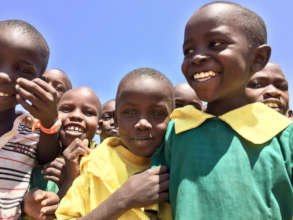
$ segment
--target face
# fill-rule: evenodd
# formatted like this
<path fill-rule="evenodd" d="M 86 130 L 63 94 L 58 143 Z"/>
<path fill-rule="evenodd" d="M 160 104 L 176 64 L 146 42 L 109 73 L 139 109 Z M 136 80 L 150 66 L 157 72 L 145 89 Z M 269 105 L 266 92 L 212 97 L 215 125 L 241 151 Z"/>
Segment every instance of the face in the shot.
<path fill-rule="evenodd" d="M 44 62 L 32 40 L 29 36 L 22 32 L 18 30 L 6 28 L 2 28 L 0 38 L 0 111 L 8 110 L 14 108 L 16 104 L 16 97 L 15 86 L 17 78 L 22 77 L 31 80 L 35 78 L 41 74 L 42 68 Z"/>
<path fill-rule="evenodd" d="M 68 146 L 75 138 L 79 138 L 82 140 L 86 138 L 90 141 L 95 134 L 98 123 L 98 117 L 99 107 L 97 98 L 93 92 L 87 88 L 81 86 L 81 88 L 70 90 L 63 95 L 59 103 L 58 108 L 59 117 L 61 118 L 62 122 L 62 127 L 60 131 L 60 136 L 63 146 Z"/>
<path fill-rule="evenodd" d="M 245 86 L 248 80 L 250 73 L 251 60 L 249 44 L 246 37 L 229 16 L 232 12 L 230 6 L 218 4 L 200 9 L 197 13 L 192 16 L 186 26 L 185 32 L 183 49 L 184 53 L 184 60 L 182 66 L 182 71 L 191 87 L 195 90 L 200 99 L 209 103 L 220 100 L 239 100 L 235 97 L 243 97 Z M 227 18 L 219 21 L 219 17 Z"/>
<path fill-rule="evenodd" d="M 108 137 L 117 136 L 118 129 L 117 131 L 116 125 L 114 121 L 115 104 L 115 100 L 110 100 L 103 105 L 101 118 L 99 121 L 99 126 L 101 130 L 101 135 L 100 133 L 101 141 Z"/>
<path fill-rule="evenodd" d="M 66 91 L 68 91 L 70 88 L 70 84 L 69 80 L 66 76 L 62 71 L 55 69 L 51 69 L 53 70 L 48 70 L 42 75 L 42 79 L 46 81 L 48 83 L 53 87 L 55 88 L 57 92 L 57 97 L 59 101 L 61 97 Z"/>
<path fill-rule="evenodd" d="M 177 85 L 174 90 L 175 90 L 175 106 L 176 108 L 183 107 L 187 105 L 192 105 L 199 110 L 201 110 L 202 106 L 202 104 L 201 102 L 194 91 L 188 84 L 183 83 L 178 85 Z"/>
<path fill-rule="evenodd" d="M 284 115 L 287 113 L 288 107 L 289 98 L 288 87 L 288 83 L 285 77 L 280 68 L 277 64 L 272 63 L 268 63 L 264 69 L 254 74 L 249 81 L 246 89 L 246 93 L 248 98 L 250 102 L 261 102 L 274 109 L 280 113 Z"/>
<path fill-rule="evenodd" d="M 134 154 L 145 157 L 150 157 L 159 146 L 162 143 L 167 125 L 169 120 L 169 115 L 172 111 L 171 104 L 172 100 L 171 89 L 167 86 L 165 82 L 150 78 L 145 77 L 130 79 L 122 85 L 119 97 L 117 100 L 117 106 L 116 115 L 118 124 L 119 134 L 120 137 L 125 146 Z"/>

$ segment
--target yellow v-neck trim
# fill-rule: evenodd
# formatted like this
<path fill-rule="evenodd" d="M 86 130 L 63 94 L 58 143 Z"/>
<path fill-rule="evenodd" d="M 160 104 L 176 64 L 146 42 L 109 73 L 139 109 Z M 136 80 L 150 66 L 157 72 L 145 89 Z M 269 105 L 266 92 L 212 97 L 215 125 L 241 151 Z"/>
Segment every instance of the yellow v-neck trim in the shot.
<path fill-rule="evenodd" d="M 241 136 L 251 142 L 255 144 L 263 144 L 271 139 L 287 127 L 292 123 L 289 119 L 263 104 L 264 103 L 252 103 L 236 109 L 226 113 L 218 117 L 220 119 L 230 125 L 232 129 L 236 132 Z M 178 134 L 191 129 L 199 126 L 203 123 L 210 118 L 217 117 L 210 114 L 205 113 L 198 110 L 192 106 L 186 106 L 186 107 L 175 109 L 170 117 L 175 121 L 175 133 Z"/>

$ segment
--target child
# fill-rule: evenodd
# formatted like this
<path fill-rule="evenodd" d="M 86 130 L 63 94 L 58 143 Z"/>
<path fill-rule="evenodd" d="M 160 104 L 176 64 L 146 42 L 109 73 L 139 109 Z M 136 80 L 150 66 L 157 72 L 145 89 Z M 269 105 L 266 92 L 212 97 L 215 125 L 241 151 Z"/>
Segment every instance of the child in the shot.
<path fill-rule="evenodd" d="M 194 90 L 190 87 L 188 83 L 179 83 L 174 87 L 175 99 L 175 108 L 183 107 L 187 105 L 192 105 L 199 110 L 202 110 L 202 103 L 201 101 L 196 94 Z"/>
<path fill-rule="evenodd" d="M 288 83 L 280 67 L 276 63 L 269 62 L 264 69 L 254 74 L 249 81 L 247 85 L 246 92 L 247 96 L 251 102 L 261 102 L 270 107 L 274 109 L 285 116 L 288 110 L 289 98 L 288 87 Z"/>
<path fill-rule="evenodd" d="M 50 69 L 46 71 L 45 72 L 42 77 L 42 79 L 48 83 L 53 87 L 55 88 L 57 92 L 57 96 L 58 100 L 59 101 L 62 95 L 67 91 L 73 88 L 70 80 L 66 74 L 65 73 L 65 72 L 59 69 Z"/>
<path fill-rule="evenodd" d="M 213 2 L 202 7 L 190 18 L 186 26 L 183 48 L 184 54 L 182 70 L 188 82 L 195 91 L 201 100 L 208 102 L 206 113 L 200 111 L 190 106 L 174 110 L 166 133 L 164 145 L 155 153 L 152 161 L 154 165 L 166 164 L 170 169 L 170 180 L 169 195 L 173 216 L 176 220 L 197 219 L 282 219 L 291 220 L 293 212 L 292 168 L 293 164 L 292 150 L 293 132 L 290 120 L 261 103 L 248 104 L 245 94 L 245 88 L 250 77 L 265 66 L 270 56 L 270 47 L 266 45 L 266 29 L 263 20 L 253 12 L 237 4 L 228 2 Z"/>
<path fill-rule="evenodd" d="M 43 166 L 39 166 L 33 169 L 30 181 L 30 189 L 37 188 L 43 190 L 57 193 L 59 190 L 58 186 L 59 186 L 60 179 L 61 175 L 61 171 L 65 163 L 63 158 L 58 157 L 51 162 Z M 53 87 L 54 87 L 57 93 L 57 101 L 59 102 L 60 98 L 64 93 L 72 88 L 71 81 L 63 71 L 58 69 L 52 69 L 45 71 L 41 78 Z"/>
<path fill-rule="evenodd" d="M 101 105 L 99 100 L 95 93 L 90 88 L 84 87 L 80 87 L 67 91 L 62 97 L 58 105 L 59 118 L 62 120 L 62 126 L 60 130 L 60 140 L 63 146 L 64 150 L 63 154 L 66 162 L 65 168 L 63 169 L 61 182 L 59 186 L 60 188 L 58 195 L 48 192 L 48 189 L 38 190 L 33 190 L 26 194 L 24 206 L 24 209 L 28 215 L 33 217 L 36 219 L 52 217 L 57 207 L 59 201 L 59 197 L 63 197 L 67 190 L 71 185 L 73 181 L 79 174 L 79 162 L 78 160 L 79 156 L 89 153 L 89 149 L 88 146 L 96 144 L 93 142 L 89 144 L 88 140 L 92 140 L 97 128 L 101 110 Z M 41 184 L 34 184 L 37 187 Z"/>
<path fill-rule="evenodd" d="M 120 138 L 114 137 L 108 138 L 81 161 L 81 173 L 60 203 L 56 213 L 57 219 L 69 219 L 82 217 L 81 219 L 121 219 L 129 220 L 142 219 L 170 219 L 166 216 L 170 214 L 164 204 L 158 206 L 156 205 L 148 206 L 159 201 L 166 201 L 168 197 L 167 191 L 169 183 L 166 167 L 158 167 L 141 172 L 150 166 L 150 157 L 159 146 L 163 139 L 169 119 L 169 115 L 173 109 L 174 103 L 173 87 L 169 80 L 159 72 L 155 70 L 147 68 L 141 68 L 133 71 L 126 75 L 121 81 L 119 85 L 116 97 L 116 110 L 115 119 L 118 125 Z"/>
<path fill-rule="evenodd" d="M 19 103 L 36 118 L 40 120 L 43 128 L 58 127 L 56 101 L 56 93 L 55 89 L 39 78 L 43 73 L 47 66 L 49 55 L 49 48 L 43 36 L 31 25 L 23 21 L 17 20 L 7 20 L 0 22 L 0 95 L 0 132 L 1 138 L 0 143 L 0 168 L 2 171 L 0 175 L 0 219 L 18 219 L 21 213 L 21 204 L 24 194 L 27 189 L 32 168 L 37 159 L 39 163 L 45 163 L 55 158 L 58 151 L 57 147 L 48 150 L 45 143 L 51 143 L 56 141 L 57 137 L 56 133 L 48 134 L 41 128 L 40 139 L 43 141 L 37 145 L 39 138 L 39 133 L 32 134 L 32 128 L 33 120 L 31 116 L 24 114 L 16 115 L 15 110 L 16 103 Z"/>
<path fill-rule="evenodd" d="M 102 143 L 104 139 L 105 139 L 108 137 L 112 137 L 117 136 L 117 131 L 118 131 L 115 123 L 114 122 L 115 103 L 115 99 L 112 99 L 103 104 L 101 118 L 99 121 L 99 128 L 96 133 L 100 135 L 100 142 Z"/>

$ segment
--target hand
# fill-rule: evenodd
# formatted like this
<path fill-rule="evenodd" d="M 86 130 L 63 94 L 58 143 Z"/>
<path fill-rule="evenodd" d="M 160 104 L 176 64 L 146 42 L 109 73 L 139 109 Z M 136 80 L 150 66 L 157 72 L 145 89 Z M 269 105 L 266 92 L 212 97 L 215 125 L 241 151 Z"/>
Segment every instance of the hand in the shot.
<path fill-rule="evenodd" d="M 49 128 L 54 124 L 57 119 L 58 115 L 57 108 L 57 93 L 55 89 L 50 85 L 46 82 L 39 78 L 35 78 L 34 80 L 29 80 L 22 78 L 18 78 L 16 82 L 17 83 L 15 87 L 17 93 L 16 98 L 18 103 L 22 105 L 24 109 L 31 113 L 34 117 L 39 119 L 44 127 Z M 25 101 L 28 100 L 31 104 Z"/>
<path fill-rule="evenodd" d="M 164 166 L 157 167 L 148 169 L 143 172 L 134 175 L 129 178 L 122 186 L 119 190 L 123 197 L 127 199 L 127 205 L 128 209 L 133 208 L 137 208 L 153 204 L 162 201 L 167 201 L 169 198 L 168 190 L 169 188 L 169 177 L 168 168 Z"/>
<path fill-rule="evenodd" d="M 34 189 L 26 193 L 26 194 L 24 198 L 24 212 L 31 217 L 37 220 L 50 220 L 55 218 L 55 214 L 54 214 L 57 208 L 59 203 L 59 199 L 58 195 L 52 192 L 48 192 L 38 189 Z"/>
<path fill-rule="evenodd" d="M 57 157 L 56 159 L 51 162 L 48 163 L 43 166 L 42 173 L 44 175 L 44 179 L 50 180 L 56 183 L 60 189 L 61 184 L 63 181 L 63 177 L 62 172 L 63 168 L 65 165 L 65 159 L 62 157 Z"/>
<path fill-rule="evenodd" d="M 72 180 L 72 181 L 77 177 L 79 176 L 80 172 L 79 166 L 79 162 L 80 156 L 82 156 L 90 153 L 90 149 L 88 147 L 89 142 L 88 139 L 84 139 L 82 142 L 79 138 L 77 138 L 64 150 L 63 155 L 65 159 L 65 166 L 64 168 L 66 179 Z"/>

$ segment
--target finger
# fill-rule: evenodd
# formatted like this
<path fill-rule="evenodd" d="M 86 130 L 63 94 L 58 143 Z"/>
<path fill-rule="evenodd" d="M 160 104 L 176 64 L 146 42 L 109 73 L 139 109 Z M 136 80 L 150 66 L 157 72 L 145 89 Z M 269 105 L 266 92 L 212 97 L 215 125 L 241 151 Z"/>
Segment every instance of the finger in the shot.
<path fill-rule="evenodd" d="M 48 92 L 54 96 L 56 99 L 57 95 L 57 90 L 56 92 L 55 88 L 45 81 L 39 78 L 35 78 L 33 81 L 44 90 L 47 92 Z"/>
<path fill-rule="evenodd" d="M 22 105 L 22 107 L 28 111 L 33 115 L 37 112 L 37 109 L 25 100 L 25 98 L 20 95 L 22 94 L 17 94 L 16 97 L 17 103 Z"/>
<path fill-rule="evenodd" d="M 44 171 L 49 168 L 54 168 L 58 170 L 62 169 L 63 165 L 63 163 L 62 163 L 56 159 L 55 160 L 51 162 L 44 165 L 43 169 Z"/>
<path fill-rule="evenodd" d="M 44 179 L 49 180 L 50 180 L 56 183 L 56 184 L 60 182 L 60 178 L 56 176 L 49 175 L 45 175 L 44 178 Z"/>
<path fill-rule="evenodd" d="M 168 201 L 169 199 L 169 193 L 167 192 L 163 192 L 159 193 L 159 196 L 158 201 L 160 202 L 164 201 Z"/>
<path fill-rule="evenodd" d="M 88 148 L 89 142 L 89 140 L 88 139 L 84 139 L 82 142 L 82 144 L 83 146 Z"/>
<path fill-rule="evenodd" d="M 52 192 L 47 192 L 46 196 L 45 196 L 46 198 L 41 202 L 41 206 L 45 207 L 46 206 L 50 206 L 55 205 L 59 203 L 59 199 L 60 200 L 58 195 Z"/>
<path fill-rule="evenodd" d="M 169 173 L 162 173 L 164 174 L 160 174 L 159 177 L 159 182 L 161 183 L 166 181 L 169 180 Z"/>
<path fill-rule="evenodd" d="M 168 172 L 168 168 L 165 166 L 157 166 L 159 167 L 150 168 L 149 171 L 153 174 L 160 174 L 167 173 Z"/>
<path fill-rule="evenodd" d="M 33 94 L 39 99 L 37 100 L 41 99 L 42 101 L 50 99 L 49 98 L 50 94 L 42 88 L 36 83 L 34 81 L 30 81 L 26 79 L 22 78 L 18 78 L 17 81 L 18 86 L 23 90 L 26 91 L 26 94 L 23 94 L 29 97 L 25 97 L 25 98 L 30 100 L 34 105 L 36 103 L 34 103 L 36 99 L 34 100 L 28 99 L 31 97 L 27 94 Z"/>
<path fill-rule="evenodd" d="M 35 188 L 33 189 L 29 192 L 27 193 L 31 194 L 34 201 L 40 201 L 44 199 L 45 197 L 45 192 L 42 190 Z"/>
<path fill-rule="evenodd" d="M 42 214 L 47 215 L 53 215 L 58 207 L 58 204 L 55 205 L 42 207 L 40 211 Z"/>
<path fill-rule="evenodd" d="M 169 180 L 165 181 L 159 184 L 159 192 L 163 192 L 168 190 L 169 188 Z"/>

